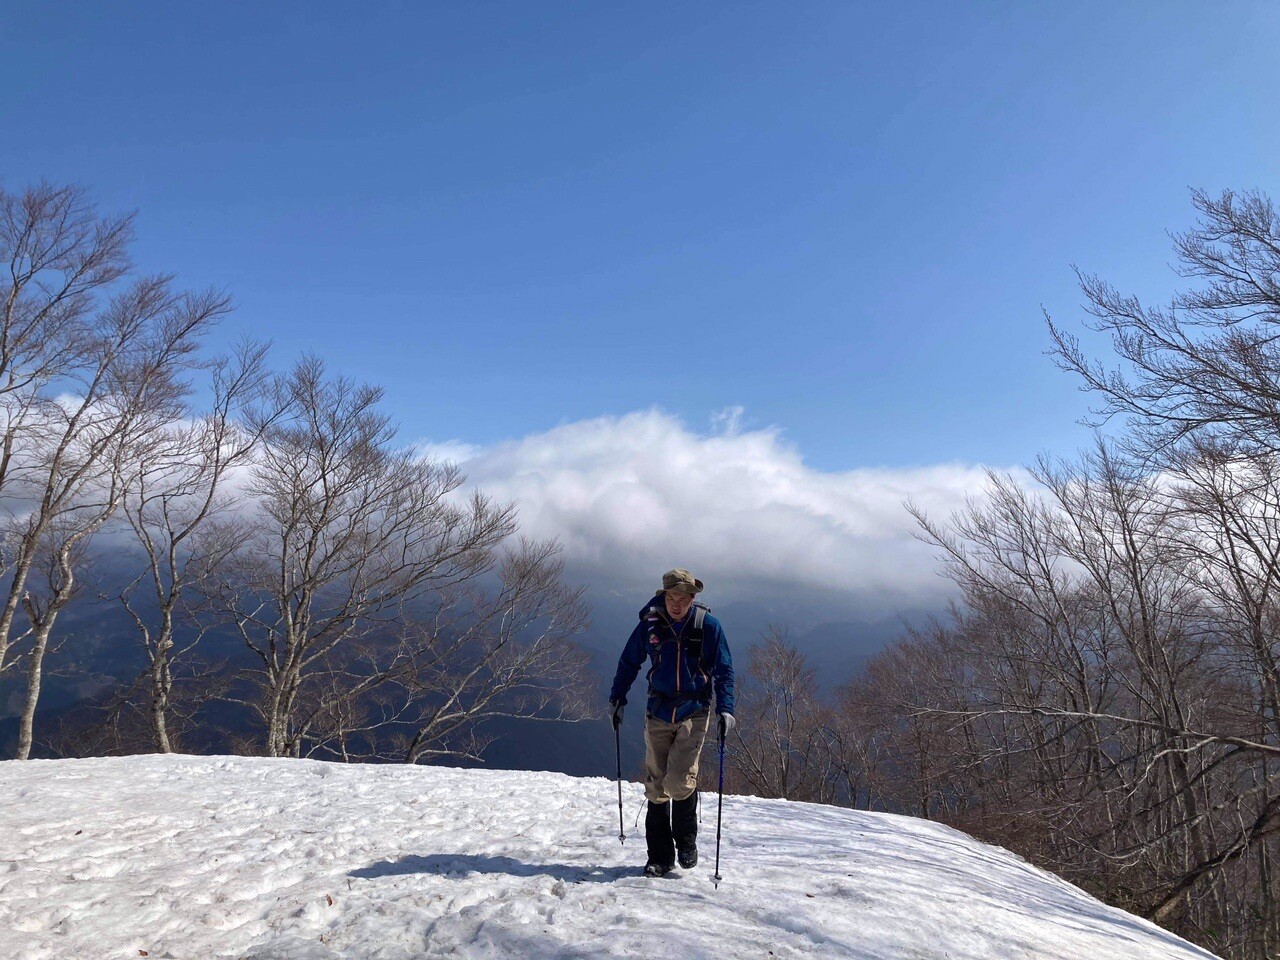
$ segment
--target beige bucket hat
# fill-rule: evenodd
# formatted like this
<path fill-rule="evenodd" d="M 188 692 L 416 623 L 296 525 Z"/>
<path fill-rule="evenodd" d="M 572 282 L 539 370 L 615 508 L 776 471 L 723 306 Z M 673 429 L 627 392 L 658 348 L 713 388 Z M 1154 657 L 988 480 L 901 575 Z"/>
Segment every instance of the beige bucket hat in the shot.
<path fill-rule="evenodd" d="M 704 587 L 703 581 L 696 578 L 687 569 L 675 568 L 662 575 L 662 588 L 656 591 L 655 596 L 668 591 L 676 591 L 694 595 L 703 591 Z"/>

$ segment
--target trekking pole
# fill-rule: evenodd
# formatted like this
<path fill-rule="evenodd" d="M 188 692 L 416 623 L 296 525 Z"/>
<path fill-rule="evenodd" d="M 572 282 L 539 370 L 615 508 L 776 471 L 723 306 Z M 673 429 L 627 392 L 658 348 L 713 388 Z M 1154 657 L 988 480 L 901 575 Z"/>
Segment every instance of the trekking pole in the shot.
<path fill-rule="evenodd" d="M 725 747 L 725 733 L 723 725 L 720 730 L 719 743 L 719 774 L 717 820 L 715 870 L 713 878 L 713 885 L 717 887 L 722 878 L 719 871 L 723 798 Z"/>
<path fill-rule="evenodd" d="M 614 722 L 617 765 L 618 799 L 620 834 L 619 832 L 620 843 L 625 845 L 625 832 L 623 816 L 622 785 L 621 766 L 620 743 L 620 723 Z"/>

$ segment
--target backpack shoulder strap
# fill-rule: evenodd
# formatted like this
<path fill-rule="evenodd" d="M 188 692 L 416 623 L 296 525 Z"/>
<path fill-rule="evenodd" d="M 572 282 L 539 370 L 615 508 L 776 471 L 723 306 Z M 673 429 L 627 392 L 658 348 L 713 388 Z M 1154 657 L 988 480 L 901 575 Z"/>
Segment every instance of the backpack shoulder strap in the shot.
<path fill-rule="evenodd" d="M 704 642 L 704 622 L 706 615 L 710 612 L 710 608 L 700 603 L 695 603 L 693 607 L 693 619 L 687 634 L 687 642 L 691 652 L 699 662 L 705 665 L 707 661 L 707 646 Z"/>

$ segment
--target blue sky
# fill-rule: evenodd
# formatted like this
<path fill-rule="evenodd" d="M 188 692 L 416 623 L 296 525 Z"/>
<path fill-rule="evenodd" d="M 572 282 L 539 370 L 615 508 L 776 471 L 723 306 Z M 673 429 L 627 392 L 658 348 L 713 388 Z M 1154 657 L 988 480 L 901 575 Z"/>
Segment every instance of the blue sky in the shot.
<path fill-rule="evenodd" d="M 658 406 L 701 428 L 717 409 L 741 404 L 747 425 L 779 425 L 812 464 L 830 470 L 959 461 L 1007 464 L 1080 445 L 1083 400 L 1046 357 L 1041 305 L 1066 318 L 1078 315 L 1071 261 L 1146 293 L 1168 291 L 1166 230 L 1188 222 L 1187 186 L 1274 189 L 1280 141 L 1274 50 L 1280 49 L 1280 12 L 1266 4 L 281 4 L 150 4 L 0 6 L 0 175 L 10 188 L 37 177 L 85 182 L 107 209 L 139 208 L 139 262 L 193 284 L 226 285 L 240 306 L 225 332 L 270 335 L 279 363 L 308 348 L 350 374 L 382 383 L 407 436 L 489 443 L 580 419 Z"/>
<path fill-rule="evenodd" d="M 105 210 L 139 209 L 137 256 L 143 268 L 229 289 L 239 306 L 219 337 L 249 333 L 273 339 L 277 364 L 312 350 L 341 372 L 383 384 L 405 440 L 460 441 L 472 475 L 522 501 L 531 528 L 575 542 L 583 570 L 637 538 L 658 536 L 644 562 L 661 570 L 690 534 L 658 507 L 697 487 L 699 510 L 714 514 L 732 483 L 698 464 L 727 454 L 747 482 L 733 493 L 734 512 L 707 522 L 706 564 L 725 535 L 778 508 L 763 540 L 738 544 L 739 557 L 765 558 L 741 580 L 767 583 L 786 562 L 774 548 L 803 519 L 809 544 L 845 535 L 814 582 L 837 588 L 857 555 L 870 575 L 888 568 L 883 544 L 910 539 L 899 504 L 905 494 L 953 505 L 980 463 L 1005 467 L 1083 446 L 1086 400 L 1048 358 L 1042 306 L 1069 323 L 1080 316 L 1071 262 L 1148 297 L 1170 292 L 1168 230 L 1189 224 L 1188 187 L 1279 190 L 1280 7 L 1264 3 L 307 4 L 0 4 L 0 177 L 8 189 L 40 177 L 89 185 Z M 641 442 L 663 451 L 671 470 L 648 483 L 646 458 L 609 474 Z M 732 406 L 743 409 L 732 451 L 716 443 L 710 418 Z"/>

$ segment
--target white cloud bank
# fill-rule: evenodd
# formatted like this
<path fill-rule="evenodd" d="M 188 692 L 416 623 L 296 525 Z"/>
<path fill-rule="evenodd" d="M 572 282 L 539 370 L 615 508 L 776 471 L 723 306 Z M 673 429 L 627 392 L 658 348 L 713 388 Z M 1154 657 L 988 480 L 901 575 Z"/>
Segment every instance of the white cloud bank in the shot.
<path fill-rule="evenodd" d="M 741 431 L 741 409 L 732 408 L 712 418 L 712 433 L 698 434 L 676 417 L 654 410 L 571 423 L 517 440 L 482 448 L 462 443 L 422 444 L 423 453 L 459 461 L 473 485 L 498 498 L 517 501 L 524 534 L 560 539 L 572 570 L 594 589 L 643 597 L 671 566 L 686 566 L 706 581 L 713 602 L 792 593 L 824 596 L 867 617 L 885 616 L 908 607 L 937 607 L 950 590 L 939 574 L 934 551 L 912 538 L 915 524 L 902 505 L 909 498 L 940 519 L 985 489 L 985 474 L 981 466 L 950 464 L 913 468 L 825 472 L 809 466 L 776 428 Z"/>

